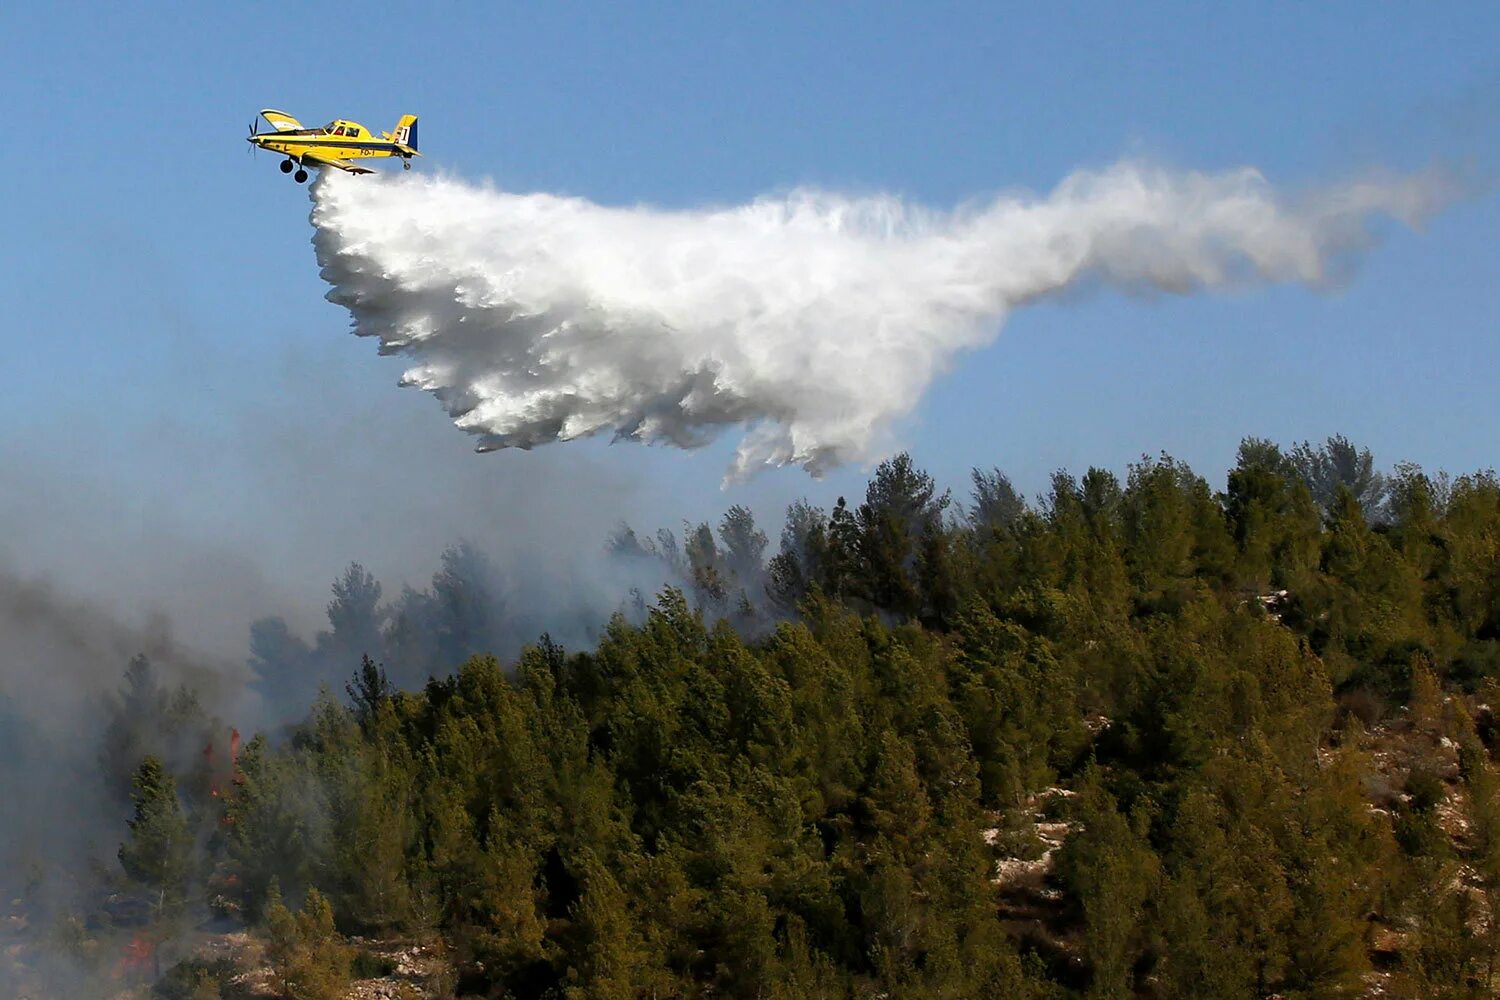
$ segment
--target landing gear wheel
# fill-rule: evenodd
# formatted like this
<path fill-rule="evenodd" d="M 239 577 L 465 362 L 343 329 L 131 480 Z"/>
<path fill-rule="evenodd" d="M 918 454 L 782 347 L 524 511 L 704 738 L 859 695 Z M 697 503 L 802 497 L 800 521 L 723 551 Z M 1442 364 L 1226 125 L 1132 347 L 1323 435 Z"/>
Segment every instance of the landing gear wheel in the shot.
<path fill-rule="evenodd" d="M 298 169 L 294 175 L 294 180 L 300 184 L 305 182 L 308 178 L 308 174 L 305 169 Z"/>
<path fill-rule="evenodd" d="M 403 157 L 403 170 L 411 170 L 411 163 L 409 159 Z"/>
<path fill-rule="evenodd" d="M 280 169 L 282 173 L 291 173 L 294 166 L 291 160 L 285 160 L 280 163 Z"/>

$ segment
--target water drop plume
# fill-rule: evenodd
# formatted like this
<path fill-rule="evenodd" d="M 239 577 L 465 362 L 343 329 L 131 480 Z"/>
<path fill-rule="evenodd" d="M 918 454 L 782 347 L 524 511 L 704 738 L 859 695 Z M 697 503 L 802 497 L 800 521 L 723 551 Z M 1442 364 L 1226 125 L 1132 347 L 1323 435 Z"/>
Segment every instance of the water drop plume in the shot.
<path fill-rule="evenodd" d="M 432 392 L 483 451 L 601 435 L 693 448 L 732 425 L 745 429 L 729 476 L 736 479 L 768 465 L 799 464 L 815 474 L 838 463 L 878 459 L 892 447 L 891 425 L 917 405 L 926 387 L 962 353 L 992 341 L 1013 308 L 1082 283 L 1183 293 L 1263 282 L 1331 283 L 1351 254 L 1369 245 L 1381 216 L 1415 224 L 1452 194 L 1444 175 L 1372 176 L 1295 195 L 1282 194 L 1253 169 L 1201 174 L 1127 161 L 1102 171 L 1075 173 L 1048 195 L 1008 194 L 941 212 L 890 196 L 853 196 L 803 189 L 738 206 L 692 210 L 602 206 L 580 198 L 513 193 L 439 176 L 326 177 L 312 187 L 315 249 L 332 301 L 350 309 L 356 334 L 378 338 L 381 352 L 408 359 L 403 382 Z"/>

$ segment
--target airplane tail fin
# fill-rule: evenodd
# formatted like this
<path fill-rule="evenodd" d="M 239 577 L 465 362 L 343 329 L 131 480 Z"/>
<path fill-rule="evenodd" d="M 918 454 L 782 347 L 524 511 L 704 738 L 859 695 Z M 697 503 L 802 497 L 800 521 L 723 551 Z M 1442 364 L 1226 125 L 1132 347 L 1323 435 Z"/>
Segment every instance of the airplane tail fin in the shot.
<path fill-rule="evenodd" d="M 405 151 L 414 154 L 418 154 L 418 140 L 417 115 L 403 115 L 399 120 L 396 127 L 391 134 L 392 140 Z"/>

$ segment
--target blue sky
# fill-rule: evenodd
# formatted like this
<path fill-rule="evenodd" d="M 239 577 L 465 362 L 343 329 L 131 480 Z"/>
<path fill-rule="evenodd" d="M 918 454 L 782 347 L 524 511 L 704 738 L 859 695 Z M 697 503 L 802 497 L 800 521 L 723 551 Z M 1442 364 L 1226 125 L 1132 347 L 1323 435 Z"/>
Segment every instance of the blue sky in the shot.
<path fill-rule="evenodd" d="M 860 488 L 865 470 L 845 470 L 818 484 L 792 468 L 720 493 L 732 439 L 692 454 L 587 441 L 529 454 L 474 455 L 432 401 L 395 385 L 400 365 L 346 334 L 347 316 L 325 301 L 309 241 L 307 195 L 276 172 L 274 156 L 247 157 L 241 135 L 259 107 L 280 107 L 311 122 L 342 116 L 387 129 L 403 111 L 421 114 L 422 169 L 615 203 L 728 204 L 796 185 L 892 192 L 941 207 L 1015 187 L 1046 191 L 1071 171 L 1137 155 L 1203 170 L 1254 164 L 1280 185 L 1305 187 L 1378 166 L 1408 170 L 1451 159 L 1484 176 L 1500 153 L 1500 4 L 891 4 L 666 4 L 12 5 L 0 15 L 0 90 L 11 102 L 3 286 L 9 316 L 0 454 L 14 472 L 0 481 L 0 511 L 28 527 L 0 543 L 0 558 L 82 576 L 106 548 L 124 565 L 173 538 L 233 552 L 270 594 L 324 586 L 344 560 L 386 556 L 390 573 L 416 572 L 418 553 L 497 517 L 508 532 L 542 529 L 451 498 L 460 489 L 535 505 L 539 483 L 576 496 L 595 489 L 634 518 L 667 525 L 743 502 L 772 513 L 803 493 L 823 502 Z M 1162 449 L 1189 461 L 1217 487 L 1242 435 L 1293 441 L 1342 432 L 1371 447 L 1384 465 L 1405 458 L 1458 472 L 1496 464 L 1500 197 L 1480 193 L 1414 233 L 1393 227 L 1339 292 L 1276 288 L 1189 299 L 1093 295 L 1019 310 L 994 346 L 962 358 L 900 432 L 919 462 L 960 490 L 972 465 L 1000 465 L 1030 494 L 1058 467 L 1114 467 Z M 386 511 L 366 518 L 336 512 L 361 494 L 378 493 Z"/>

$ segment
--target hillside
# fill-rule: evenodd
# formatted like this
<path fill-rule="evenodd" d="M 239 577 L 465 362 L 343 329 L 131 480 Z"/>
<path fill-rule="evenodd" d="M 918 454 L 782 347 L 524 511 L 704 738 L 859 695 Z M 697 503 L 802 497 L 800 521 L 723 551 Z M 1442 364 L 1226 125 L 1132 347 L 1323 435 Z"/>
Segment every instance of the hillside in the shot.
<path fill-rule="evenodd" d="M 792 510 L 776 555 L 741 507 L 720 524 L 646 542 L 627 528 L 613 542 L 617 557 L 666 565 L 680 580 L 637 613 L 627 605 L 589 650 L 566 650 L 544 637 L 510 663 L 480 653 L 424 685 L 402 690 L 390 643 L 351 672 L 345 699 L 325 693 L 286 737 L 265 733 L 185 767 L 163 732 L 197 748 L 221 726 L 137 667 L 111 729 L 132 792 L 116 869 L 73 893 L 43 892 L 45 872 L 12 897 L 3 973 L 35 995 L 143 995 L 180 996 L 409 996 L 580 997 L 1490 997 L 1500 940 L 1490 915 L 1500 889 L 1500 785 L 1492 753 L 1500 695 L 1500 482 L 1489 472 L 1450 480 L 1404 465 L 1387 479 L 1345 441 L 1290 451 L 1248 440 L 1221 493 L 1171 458 L 1142 461 L 1123 483 L 1104 470 L 1059 477 L 1039 504 L 1025 504 L 999 472 L 976 472 L 974 496 L 961 510 L 903 455 L 878 468 L 862 504 Z M 463 601 L 427 624 L 461 639 Z"/>

